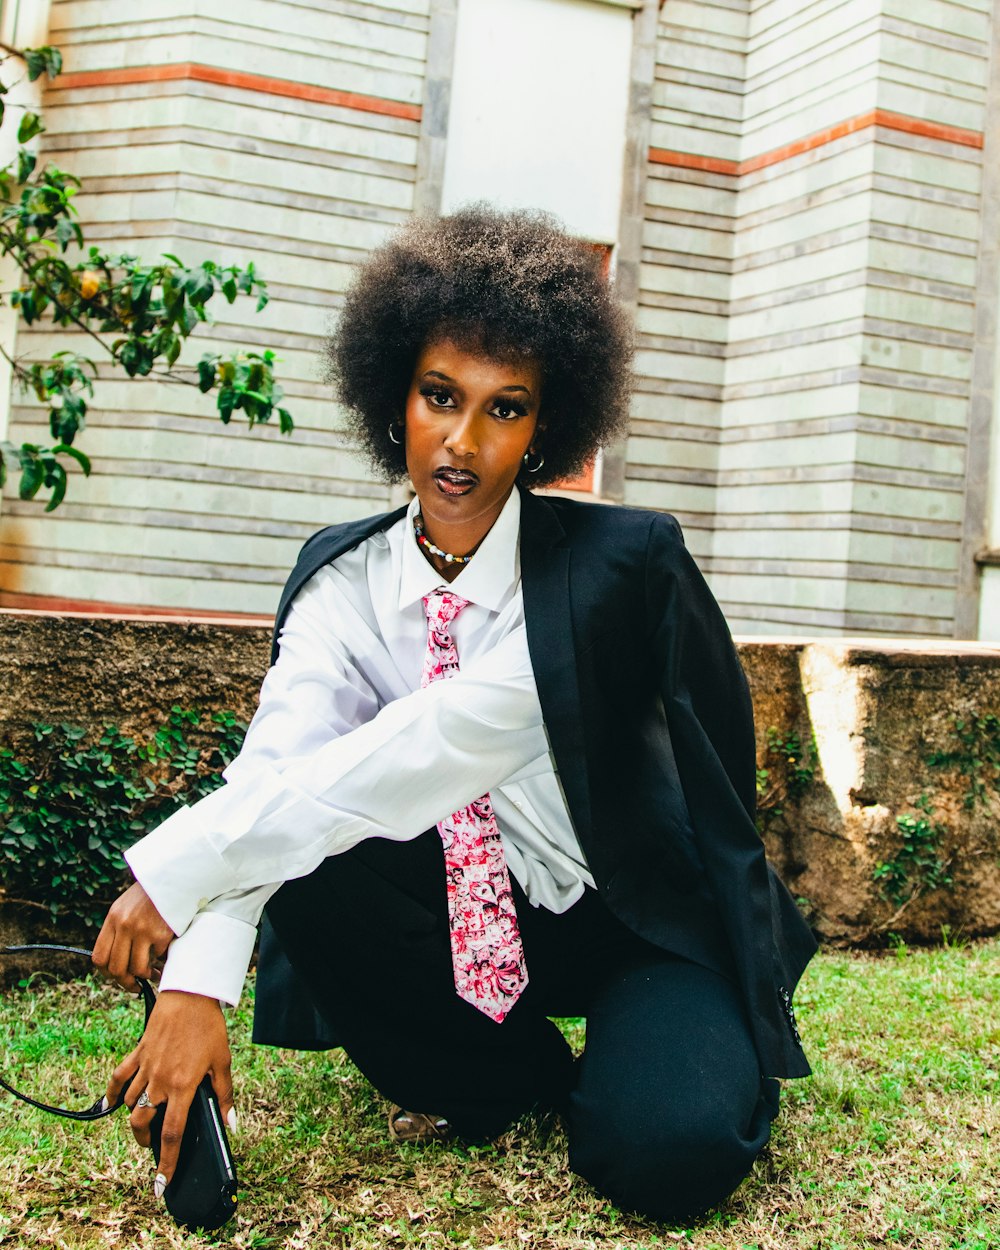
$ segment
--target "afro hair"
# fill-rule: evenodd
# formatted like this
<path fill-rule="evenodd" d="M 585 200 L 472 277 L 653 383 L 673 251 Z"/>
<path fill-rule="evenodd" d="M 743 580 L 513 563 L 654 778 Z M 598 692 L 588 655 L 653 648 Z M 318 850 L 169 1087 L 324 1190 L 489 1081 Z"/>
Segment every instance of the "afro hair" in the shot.
<path fill-rule="evenodd" d="M 405 449 L 390 439 L 390 427 L 401 422 L 416 360 L 426 343 L 441 337 L 496 360 L 531 357 L 541 364 L 543 383 L 540 420 L 545 430 L 535 445 L 545 458 L 540 472 L 521 475 L 526 485 L 543 486 L 579 474 L 598 449 L 623 435 L 627 424 L 633 335 L 629 318 L 613 297 L 597 250 L 571 236 L 548 214 L 523 210 L 506 212 L 484 205 L 474 205 L 440 219 L 414 219 L 373 252 L 358 269 L 327 347 L 330 377 L 347 412 L 350 428 L 377 469 L 391 482 L 406 478 Z"/>

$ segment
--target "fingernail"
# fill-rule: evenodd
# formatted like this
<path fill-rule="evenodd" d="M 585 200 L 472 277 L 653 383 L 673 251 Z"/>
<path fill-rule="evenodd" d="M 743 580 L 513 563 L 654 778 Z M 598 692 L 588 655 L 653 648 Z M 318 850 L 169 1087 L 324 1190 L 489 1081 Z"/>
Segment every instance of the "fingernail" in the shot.
<path fill-rule="evenodd" d="M 162 1199 L 167 1183 L 166 1177 L 162 1174 L 158 1173 L 155 1178 L 154 1185 L 154 1196 L 157 1200 Z"/>
<path fill-rule="evenodd" d="M 234 1107 L 230 1109 L 227 1115 L 227 1125 L 232 1132 L 236 1132 L 238 1127 L 237 1115 Z"/>
<path fill-rule="evenodd" d="M 100 1106 L 100 1110 L 102 1113 L 107 1111 L 109 1109 L 110 1105 L 108 1098 L 106 1096 L 102 1098 Z"/>

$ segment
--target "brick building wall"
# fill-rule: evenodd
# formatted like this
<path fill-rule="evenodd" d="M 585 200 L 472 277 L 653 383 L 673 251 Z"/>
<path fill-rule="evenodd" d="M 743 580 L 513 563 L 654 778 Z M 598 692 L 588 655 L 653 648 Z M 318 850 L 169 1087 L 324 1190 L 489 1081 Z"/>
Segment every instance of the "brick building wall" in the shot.
<path fill-rule="evenodd" d="M 631 437 L 607 456 L 595 482 L 603 498 L 676 512 L 735 630 L 754 633 L 998 636 L 1000 590 L 979 602 L 979 580 L 1000 576 L 990 561 L 995 394 L 998 217 L 985 153 L 999 140 L 996 0 L 622 0 L 516 0 L 519 31 L 563 29 L 562 56 L 587 81 L 630 73 L 618 239 L 582 214 L 577 232 L 614 246 L 612 264 L 635 311 L 638 353 Z M 4 592 L 268 613 L 299 542 L 319 524 L 386 507 L 390 495 L 348 448 L 322 379 L 317 350 L 355 262 L 414 210 L 440 206 L 448 156 L 449 92 L 455 76 L 456 25 L 486 11 L 481 0 L 334 0 L 328 3 L 162 1 L 137 7 L 120 0 L 54 0 L 49 36 L 66 54 L 66 73 L 47 92 L 45 154 L 85 178 L 80 217 L 93 238 L 142 252 L 256 262 L 271 284 L 272 303 L 259 319 L 239 304 L 219 314 L 218 340 L 275 347 L 298 428 L 292 440 L 222 429 L 200 398 L 181 388 L 102 377 L 94 420 L 84 436 L 96 470 L 52 517 L 6 496 L 0 521 L 0 585 Z M 634 25 L 633 63 L 599 66 L 572 35 L 597 16 Z M 494 173 L 508 201 L 547 207 L 559 189 L 550 177 L 531 180 L 512 158 Z M 37 408 L 14 402 L 12 435 L 41 438 Z M 496 82 L 513 92 L 537 84 L 504 59 Z M 21 333 L 20 348 L 55 346 L 43 332 Z M 587 163 L 573 147 L 574 178 L 585 178 Z"/>

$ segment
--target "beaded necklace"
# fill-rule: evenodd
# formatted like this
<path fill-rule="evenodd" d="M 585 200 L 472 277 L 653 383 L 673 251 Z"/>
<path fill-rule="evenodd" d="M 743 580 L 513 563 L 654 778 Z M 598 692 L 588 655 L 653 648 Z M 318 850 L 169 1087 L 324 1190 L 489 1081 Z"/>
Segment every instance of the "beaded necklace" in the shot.
<path fill-rule="evenodd" d="M 429 553 L 442 559 L 446 562 L 462 565 L 466 564 L 472 559 L 472 554 L 461 556 L 446 552 L 432 543 L 426 535 L 423 528 L 422 516 L 418 513 L 413 516 L 413 524 L 416 540 Z"/>

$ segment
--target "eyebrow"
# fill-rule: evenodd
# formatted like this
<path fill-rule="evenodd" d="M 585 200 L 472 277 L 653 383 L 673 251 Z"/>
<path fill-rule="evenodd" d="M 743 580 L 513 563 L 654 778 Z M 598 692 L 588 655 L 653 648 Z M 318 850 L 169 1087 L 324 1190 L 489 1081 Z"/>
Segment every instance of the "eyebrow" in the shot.
<path fill-rule="evenodd" d="M 422 376 L 425 378 L 432 378 L 439 379 L 453 385 L 458 385 L 455 379 L 440 371 L 434 370 L 427 370 Z M 530 389 L 520 384 L 511 384 L 497 389 L 506 392 L 522 392 L 528 396 L 532 395 Z"/>

